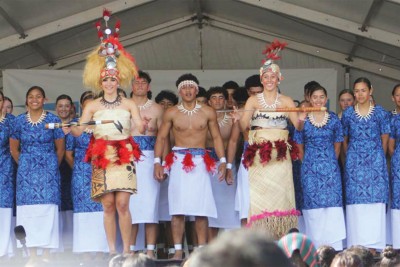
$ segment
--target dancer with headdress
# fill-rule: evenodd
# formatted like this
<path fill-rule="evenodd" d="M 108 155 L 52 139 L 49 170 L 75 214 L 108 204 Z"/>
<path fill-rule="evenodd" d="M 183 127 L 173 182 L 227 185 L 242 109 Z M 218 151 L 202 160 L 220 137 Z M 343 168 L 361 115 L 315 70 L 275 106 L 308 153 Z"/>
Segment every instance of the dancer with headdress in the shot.
<path fill-rule="evenodd" d="M 277 52 L 287 45 L 274 41 L 265 52 L 268 59 L 260 69 L 260 78 L 264 88 L 263 93 L 252 96 L 247 100 L 240 123 L 242 131 L 249 129 L 249 145 L 244 154 L 243 164 L 249 169 L 250 207 L 248 223 L 251 227 L 262 228 L 271 234 L 274 239 L 278 239 L 287 233 L 289 229 L 297 226 L 297 217 L 299 213 L 295 207 L 294 185 L 293 184 L 291 156 L 296 156 L 296 146 L 288 140 L 287 119 L 289 119 L 298 130 L 303 126 L 305 114 L 278 112 L 266 112 L 265 109 L 286 108 L 295 108 L 295 104 L 291 98 L 278 93 L 278 85 L 283 79 L 279 66 L 271 61 L 278 59 Z"/>
<path fill-rule="evenodd" d="M 88 55 L 83 75 L 84 86 L 92 89 L 95 94 L 102 96 L 86 104 L 79 122 L 84 123 L 92 120 L 114 120 L 115 123 L 96 125 L 85 158 L 92 163 L 92 191 L 91 198 L 102 203 L 104 211 L 104 223 L 110 254 L 116 253 L 116 212 L 118 212 L 119 220 L 119 226 L 123 243 L 123 253 L 129 253 L 129 243 L 131 236 L 131 215 L 129 209 L 130 194 L 136 193 L 136 174 L 134 162 L 140 159 L 141 152 L 139 147 L 133 140 L 131 136 L 131 119 L 133 119 L 136 127 L 143 134 L 145 125 L 140 116 L 138 107 L 133 100 L 119 96 L 117 90 L 119 86 L 128 88 L 137 74 L 136 68 L 132 56 L 127 53 L 116 37 L 110 36 L 111 31 L 107 23 L 110 17 L 110 11 L 104 10 L 103 17 L 106 22 L 105 32 L 108 38 L 103 38 L 100 22 L 96 24 L 102 41 L 100 46 Z M 72 134 L 77 137 L 85 130 L 85 126 L 72 127 Z M 120 30 L 118 21 L 116 27 L 116 32 Z"/>

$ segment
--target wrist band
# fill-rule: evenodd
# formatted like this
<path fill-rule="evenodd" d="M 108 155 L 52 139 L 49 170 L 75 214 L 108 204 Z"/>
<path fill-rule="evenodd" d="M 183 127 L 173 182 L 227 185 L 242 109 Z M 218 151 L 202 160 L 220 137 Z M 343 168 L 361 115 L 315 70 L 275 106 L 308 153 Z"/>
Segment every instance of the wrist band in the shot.
<path fill-rule="evenodd" d="M 161 158 L 159 157 L 155 157 L 154 160 L 154 164 L 158 164 L 157 163 L 161 164 Z"/>
<path fill-rule="evenodd" d="M 220 163 L 226 163 L 226 158 L 225 157 L 221 157 L 219 160 Z"/>
<path fill-rule="evenodd" d="M 232 163 L 227 163 L 226 168 L 227 169 L 232 169 Z"/>

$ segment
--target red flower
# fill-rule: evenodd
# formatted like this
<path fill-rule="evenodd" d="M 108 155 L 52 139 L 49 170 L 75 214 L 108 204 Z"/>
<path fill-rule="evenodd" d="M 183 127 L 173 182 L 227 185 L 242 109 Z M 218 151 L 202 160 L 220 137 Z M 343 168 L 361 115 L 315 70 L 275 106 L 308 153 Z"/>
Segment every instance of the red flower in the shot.
<path fill-rule="evenodd" d="M 242 162 L 245 168 L 247 169 L 253 164 L 254 160 L 254 158 L 258 149 L 258 145 L 257 144 L 253 144 L 248 146 L 243 155 L 243 159 L 244 158 Z"/>
<path fill-rule="evenodd" d="M 260 144 L 260 146 L 259 155 L 260 153 L 260 163 L 263 165 L 267 164 L 271 159 L 272 143 L 269 141 L 267 141 Z"/>
<path fill-rule="evenodd" d="M 285 141 L 283 140 L 278 140 L 274 142 L 275 146 L 275 147 L 277 150 L 277 161 L 286 159 L 287 145 Z"/>

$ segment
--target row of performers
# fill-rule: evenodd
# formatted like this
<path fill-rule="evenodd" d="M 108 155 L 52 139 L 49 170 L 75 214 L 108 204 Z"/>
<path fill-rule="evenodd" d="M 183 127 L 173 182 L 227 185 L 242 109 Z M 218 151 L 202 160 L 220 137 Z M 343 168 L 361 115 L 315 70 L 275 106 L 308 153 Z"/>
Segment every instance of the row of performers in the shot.
<path fill-rule="evenodd" d="M 221 87 L 210 88 L 207 95 L 207 103 L 216 110 L 219 129 L 227 151 L 228 165 L 226 183 L 218 180 L 218 174 L 211 175 L 211 191 L 204 194 L 213 195 L 211 203 L 202 203 L 211 214 L 208 220 L 211 238 L 215 236 L 220 228 L 236 228 L 247 223 L 264 225 L 266 220 L 270 221 L 268 228 L 277 238 L 288 230 L 289 226 L 294 226 L 292 217 L 300 216 L 299 227 L 318 245 L 330 245 L 339 250 L 348 245 L 360 244 L 371 248 L 382 249 L 388 242 L 400 249 L 399 230 L 395 227 L 400 221 L 399 153 L 396 149 L 400 128 L 398 116 L 390 114 L 371 101 L 372 88 L 368 79 L 362 78 L 355 82 L 353 92 L 345 93 L 358 103 L 344 111 L 341 120 L 332 112 L 312 112 L 305 116 L 303 129 L 291 130 L 291 137 L 297 144 L 276 142 L 286 138 L 281 131 L 288 128 L 288 114 L 265 112 L 252 113 L 250 120 L 250 132 L 253 141 L 248 145 L 248 137 L 244 135 L 245 143 L 244 155 L 237 166 L 234 159 L 244 116 L 217 111 L 225 109 L 227 101 L 230 97 L 227 90 Z M 2 183 L 0 208 L 4 233 L 10 232 L 14 194 L 14 168 L 7 139 L 11 138 L 11 150 L 16 148 L 20 151 L 14 159 L 18 162 L 18 170 L 16 191 L 17 207 L 17 224 L 25 226 L 28 234 L 27 247 L 58 248 L 60 243 L 58 210 L 73 210 L 74 214 L 70 223 L 61 224 L 65 229 L 73 227 L 73 252 L 109 251 L 103 227 L 103 206 L 91 199 L 92 185 L 92 165 L 84 160 L 94 129 L 87 129 L 80 137 L 73 137 L 68 128 L 45 130 L 44 124 L 62 122 L 56 116 L 43 110 L 45 91 L 36 86 L 29 89 L 26 95 L 29 112 L 16 117 L 2 113 L 0 124 L 2 130 L 1 141 Z M 133 99 L 139 108 L 141 116 L 149 119 L 146 135 L 134 135 L 134 142 L 139 145 L 142 152 L 142 159 L 132 163 L 131 169 L 136 171 L 138 192 L 130 198 L 129 205 L 132 214 L 133 236 L 137 235 L 137 224 L 145 222 L 147 247 L 151 254 L 154 249 L 158 221 L 171 221 L 168 203 L 168 178 L 159 183 L 153 176 L 154 152 L 157 130 L 161 126 L 163 109 L 148 98 L 151 79 L 147 73 L 141 72 L 132 87 Z M 274 89 L 271 102 L 256 74 L 246 81 L 247 91 L 252 97 L 257 109 L 278 107 L 286 98 Z M 266 170 L 253 170 L 260 180 L 268 180 L 267 184 L 253 179 L 249 180 L 247 171 L 256 160 L 262 165 L 274 165 L 273 161 L 282 162 L 289 150 L 293 152 L 293 182 L 280 178 L 291 175 L 291 166 L 277 166 L 279 175 L 276 169 Z M 315 82 L 307 91 L 308 104 L 314 107 L 324 107 L 327 101 L 327 91 Z M 67 120 L 72 101 L 69 97 L 63 96 L 56 100 L 60 117 Z M 167 93 L 155 99 L 166 107 L 176 104 L 177 98 Z M 273 136 L 266 138 L 253 135 L 263 128 L 272 133 L 278 129 L 279 138 L 272 142 Z M 3 234 L 0 255 L 7 254 L 11 237 Z M 387 146 L 392 157 L 390 186 L 385 157 Z M 85 92 L 81 98 L 82 108 L 93 99 L 93 93 Z M 190 74 L 180 79 L 198 84 L 197 79 Z M 341 147 L 345 159 L 342 169 L 338 163 Z M 173 190 L 169 200 L 182 203 L 183 199 L 174 199 Z M 207 147 L 212 147 L 212 136 L 208 134 Z M 210 148 L 210 156 L 218 160 L 214 150 Z M 41 114 L 35 121 L 32 117 L 34 111 Z M 192 213 L 186 215 L 199 215 L 194 204 Z M 198 188 L 185 188 L 189 195 Z M 400 94 L 395 87 L 393 91 L 394 99 Z M 132 251 L 136 242 L 134 237 L 130 242 Z M 191 173 L 196 166 L 184 167 Z M 253 109 L 249 100 L 245 110 Z M 294 197 L 286 194 L 296 192 L 296 207 Z M 390 203 L 391 210 L 386 214 L 386 206 Z M 197 113 L 187 114 L 183 112 L 188 117 L 195 117 Z M 271 181 L 270 177 L 276 177 L 275 186 Z M 0 104 L 5 97 L 0 92 Z M 68 165 L 74 170 L 68 175 Z M 274 71 L 269 80 L 274 80 Z M 61 163 L 60 170 L 56 168 Z M 67 179 L 72 174 L 72 180 Z"/>

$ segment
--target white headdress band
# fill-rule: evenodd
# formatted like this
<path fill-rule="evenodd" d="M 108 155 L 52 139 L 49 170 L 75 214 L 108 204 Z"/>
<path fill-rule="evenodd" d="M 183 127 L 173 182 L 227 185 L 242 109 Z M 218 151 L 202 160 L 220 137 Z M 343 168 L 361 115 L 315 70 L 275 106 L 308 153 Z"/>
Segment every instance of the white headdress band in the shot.
<path fill-rule="evenodd" d="M 198 91 L 198 85 L 195 81 L 191 80 L 185 80 L 179 83 L 177 88 L 179 92 L 182 88 L 182 87 L 187 86 L 195 86 Z"/>

